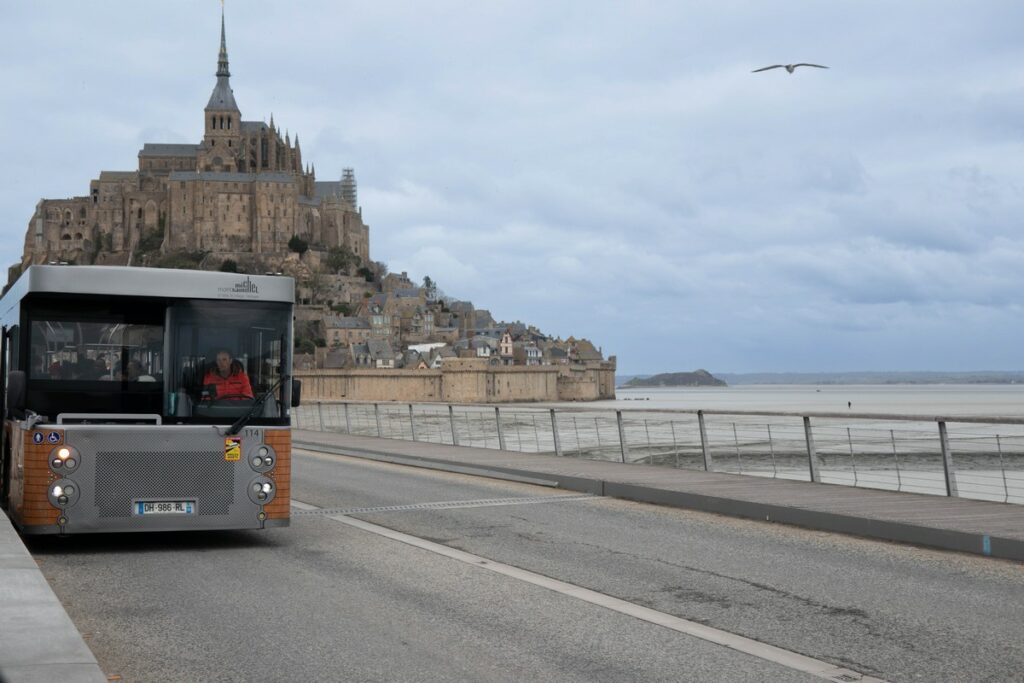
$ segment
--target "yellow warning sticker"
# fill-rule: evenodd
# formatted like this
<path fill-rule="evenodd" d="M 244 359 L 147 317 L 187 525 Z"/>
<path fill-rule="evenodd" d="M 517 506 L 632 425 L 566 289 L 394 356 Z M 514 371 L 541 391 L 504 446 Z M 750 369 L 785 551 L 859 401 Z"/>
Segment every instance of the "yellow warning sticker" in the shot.
<path fill-rule="evenodd" d="M 241 457 L 241 445 L 242 439 L 239 437 L 229 437 L 225 439 L 224 445 L 225 461 L 239 461 Z"/>

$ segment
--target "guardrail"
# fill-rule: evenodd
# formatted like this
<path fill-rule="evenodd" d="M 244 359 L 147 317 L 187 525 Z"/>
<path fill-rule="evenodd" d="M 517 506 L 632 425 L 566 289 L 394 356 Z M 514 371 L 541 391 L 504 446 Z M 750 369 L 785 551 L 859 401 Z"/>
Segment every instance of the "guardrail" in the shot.
<path fill-rule="evenodd" d="M 606 410 L 587 408 L 338 402 L 311 402 L 293 411 L 293 421 L 296 428 L 418 441 L 721 472 L 988 500 L 1024 504 L 1024 418 L 840 413 L 802 413 L 705 410 Z"/>

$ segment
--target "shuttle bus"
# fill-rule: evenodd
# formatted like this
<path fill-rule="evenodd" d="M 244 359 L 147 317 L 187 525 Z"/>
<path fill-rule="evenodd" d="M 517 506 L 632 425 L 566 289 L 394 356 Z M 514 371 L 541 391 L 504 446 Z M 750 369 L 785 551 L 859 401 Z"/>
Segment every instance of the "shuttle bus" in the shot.
<path fill-rule="evenodd" d="M 0 367 L 3 425 L 0 455 L 0 504 L 23 534 L 46 534 L 211 529 L 261 529 L 289 524 L 291 432 L 289 415 L 300 399 L 300 384 L 291 379 L 294 285 L 292 278 L 214 272 L 124 267 L 31 265 L 0 299 Z"/>

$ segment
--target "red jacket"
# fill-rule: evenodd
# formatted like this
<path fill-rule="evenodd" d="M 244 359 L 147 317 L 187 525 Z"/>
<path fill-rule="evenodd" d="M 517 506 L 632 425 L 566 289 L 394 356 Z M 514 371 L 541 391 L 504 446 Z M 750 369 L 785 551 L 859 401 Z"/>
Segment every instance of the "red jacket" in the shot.
<path fill-rule="evenodd" d="M 214 385 L 216 393 L 211 396 L 212 399 L 231 397 L 235 399 L 246 398 L 254 398 L 249 379 L 243 371 L 234 372 L 225 378 L 212 369 L 204 376 L 203 386 Z"/>

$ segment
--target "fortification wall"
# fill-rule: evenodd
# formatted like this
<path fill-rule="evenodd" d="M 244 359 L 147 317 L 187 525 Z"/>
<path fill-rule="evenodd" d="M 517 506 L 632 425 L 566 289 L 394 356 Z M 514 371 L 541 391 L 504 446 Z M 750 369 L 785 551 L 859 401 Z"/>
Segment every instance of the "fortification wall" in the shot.
<path fill-rule="evenodd" d="M 457 363 L 440 370 L 295 370 L 295 377 L 303 382 L 303 399 L 330 401 L 371 401 L 469 403 L 507 403 L 516 402 L 596 400 L 602 398 L 614 398 L 614 381 L 612 377 L 609 396 L 607 374 L 615 371 L 601 368 L 570 368 L 565 366 L 503 367 L 470 361 Z"/>

